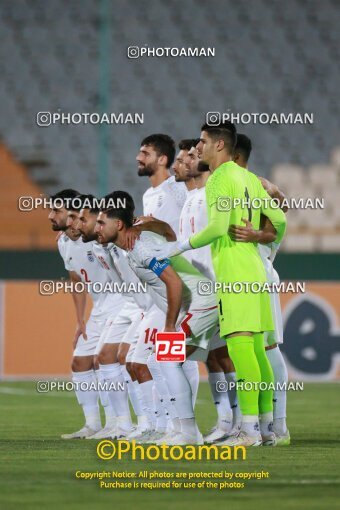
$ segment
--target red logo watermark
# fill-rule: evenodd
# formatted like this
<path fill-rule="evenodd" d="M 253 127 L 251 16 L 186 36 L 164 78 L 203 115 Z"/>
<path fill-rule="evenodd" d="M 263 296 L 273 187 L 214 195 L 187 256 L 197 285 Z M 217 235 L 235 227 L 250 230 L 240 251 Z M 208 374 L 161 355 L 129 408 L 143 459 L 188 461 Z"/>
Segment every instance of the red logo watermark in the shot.
<path fill-rule="evenodd" d="M 158 332 L 156 335 L 156 341 L 155 345 L 156 349 L 156 361 L 164 361 L 183 362 L 186 360 L 186 356 L 185 341 L 186 337 L 184 332 Z"/>

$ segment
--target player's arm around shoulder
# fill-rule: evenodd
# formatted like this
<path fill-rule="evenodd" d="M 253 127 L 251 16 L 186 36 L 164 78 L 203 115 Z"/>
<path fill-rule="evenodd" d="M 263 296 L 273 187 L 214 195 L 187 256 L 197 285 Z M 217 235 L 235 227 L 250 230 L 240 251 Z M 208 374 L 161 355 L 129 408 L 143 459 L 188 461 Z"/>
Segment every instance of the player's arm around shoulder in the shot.
<path fill-rule="evenodd" d="M 285 214 L 277 202 L 273 202 L 272 198 L 264 188 L 260 180 L 257 177 L 258 185 L 258 196 L 262 199 L 261 214 L 265 216 L 269 219 L 276 231 L 276 237 L 275 242 L 280 243 L 285 233 L 287 224 L 287 220 Z"/>
<path fill-rule="evenodd" d="M 176 331 L 176 324 L 179 314 L 181 307 L 182 301 L 182 297 L 183 283 L 181 279 L 174 269 L 169 265 L 162 272 L 158 277 L 166 284 L 167 298 L 167 310 L 165 327 L 165 331 Z"/>
<path fill-rule="evenodd" d="M 162 236 L 169 242 L 176 241 L 177 237 L 171 226 L 167 223 L 161 220 L 159 220 L 153 217 L 145 216 L 141 216 L 137 218 L 138 223 L 127 229 L 126 233 L 126 237 L 127 245 L 128 250 L 133 250 L 135 243 L 140 237 L 141 232 L 146 231 L 152 232 Z"/>
<path fill-rule="evenodd" d="M 86 290 L 84 289 L 80 292 L 75 291 L 75 288 L 72 292 L 72 297 L 74 302 L 76 314 L 77 324 L 75 333 L 73 341 L 73 347 L 75 348 L 80 335 L 83 335 L 84 339 L 87 340 L 85 320 L 86 298 Z M 73 284 L 77 283 L 82 281 L 78 274 L 74 271 L 69 271 L 70 279 Z"/>
<path fill-rule="evenodd" d="M 261 182 L 263 187 L 267 192 L 270 196 L 272 198 L 276 199 L 280 205 L 280 208 L 284 211 L 282 212 L 287 212 L 288 208 L 286 204 L 285 205 L 286 198 L 285 194 L 280 190 L 278 186 L 271 182 L 267 179 L 260 176 L 258 176 L 258 177 Z"/>

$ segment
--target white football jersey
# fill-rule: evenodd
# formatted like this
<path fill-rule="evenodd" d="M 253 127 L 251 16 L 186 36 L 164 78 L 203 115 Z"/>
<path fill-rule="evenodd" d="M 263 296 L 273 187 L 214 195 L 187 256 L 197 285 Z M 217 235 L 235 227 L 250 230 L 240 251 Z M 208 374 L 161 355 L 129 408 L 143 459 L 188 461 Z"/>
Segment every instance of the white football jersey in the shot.
<path fill-rule="evenodd" d="M 176 182 L 174 176 L 171 176 L 158 186 L 156 187 L 151 187 L 143 194 L 143 214 L 146 216 L 152 216 L 157 219 L 164 221 L 170 224 L 177 236 L 178 235 L 180 214 L 186 199 L 187 191 L 185 184 L 181 182 Z"/>
<path fill-rule="evenodd" d="M 162 261 L 156 261 L 154 247 L 166 243 L 166 241 L 163 237 L 151 232 L 144 231 L 136 242 L 133 250 L 128 253 L 128 259 L 132 268 L 140 279 L 142 281 L 147 283 L 150 294 L 156 305 L 163 311 L 167 312 L 167 298 L 166 285 L 159 277 L 162 272 L 167 266 L 172 265 L 175 270 L 183 282 L 183 298 L 181 310 L 185 312 L 191 309 L 200 310 L 216 306 L 215 295 L 200 295 L 199 290 L 201 286 L 199 282 L 208 280 L 200 273 L 182 256 L 175 257 L 171 260 L 171 264 L 169 258 Z"/>
<path fill-rule="evenodd" d="M 144 311 L 148 310 L 153 304 L 152 300 L 146 293 L 134 292 L 128 290 L 130 285 L 130 289 L 139 289 L 141 282 L 137 276 L 131 268 L 127 259 L 127 253 L 112 243 L 110 243 L 105 246 L 95 243 L 95 254 L 102 266 L 107 271 L 111 281 L 116 282 L 120 285 L 124 282 L 126 288 L 122 293 L 122 298 L 127 302 L 133 301 L 134 306 L 136 303 Z"/>
<path fill-rule="evenodd" d="M 207 226 L 208 222 L 205 187 L 197 189 L 186 211 L 183 209 L 184 214 L 186 213 L 185 223 L 187 224 L 187 228 L 191 228 L 190 233 L 183 240 L 202 230 Z M 205 246 L 188 252 L 191 256 L 191 263 L 203 274 L 208 278 L 215 281 L 215 274 L 214 272 L 211 254 L 211 249 L 210 245 Z"/>
<path fill-rule="evenodd" d="M 187 192 L 187 196 L 180 215 L 179 224 L 178 240 L 181 241 L 187 240 L 193 233 L 193 226 L 191 222 L 192 221 L 191 212 L 191 208 L 194 196 L 198 190 L 194 189 Z M 191 262 L 192 256 L 192 251 L 187 251 L 182 255 Z"/>
<path fill-rule="evenodd" d="M 76 241 L 72 241 L 65 233 L 58 240 L 58 249 L 63 259 L 66 270 L 76 272 L 83 282 L 94 284 L 96 282 L 100 283 L 104 287 L 110 280 L 107 273 L 103 268 L 94 254 L 94 242 L 84 243 L 81 238 Z M 89 285 L 89 292 L 93 301 L 93 307 L 91 312 L 91 316 L 108 315 L 116 309 L 121 306 L 121 299 L 120 294 L 108 292 L 99 292 L 96 285 L 93 290 Z"/>
<path fill-rule="evenodd" d="M 265 245 L 258 243 L 258 250 L 264 265 L 268 282 L 273 283 L 279 283 L 280 281 L 277 271 L 273 268 L 273 262 L 275 258 L 280 245 L 276 243 L 270 243 Z"/>
<path fill-rule="evenodd" d="M 119 284 L 122 284 L 124 280 L 121 274 L 113 263 L 111 257 L 110 252 L 111 244 L 104 246 L 99 243 L 95 242 L 93 244 L 93 250 L 95 255 L 103 269 L 107 272 L 111 281 Z"/>

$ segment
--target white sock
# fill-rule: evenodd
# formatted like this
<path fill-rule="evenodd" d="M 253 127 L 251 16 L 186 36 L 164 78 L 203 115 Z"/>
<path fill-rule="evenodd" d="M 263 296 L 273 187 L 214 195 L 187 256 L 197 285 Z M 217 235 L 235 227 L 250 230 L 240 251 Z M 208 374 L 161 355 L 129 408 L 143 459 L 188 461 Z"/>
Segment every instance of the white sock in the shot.
<path fill-rule="evenodd" d="M 261 435 L 265 436 L 273 432 L 273 414 L 272 412 L 268 412 L 266 413 L 260 414 L 259 418 L 260 420 L 260 429 Z"/>
<path fill-rule="evenodd" d="M 169 393 L 167 385 L 162 373 L 159 362 L 157 362 L 155 354 L 152 354 L 148 359 L 147 364 L 151 374 L 154 381 L 153 391 L 154 411 L 156 418 L 156 431 L 163 431 L 167 426 L 167 421 L 170 417 L 169 412 L 167 408 L 167 404 L 169 401 Z"/>
<path fill-rule="evenodd" d="M 171 429 L 169 426 L 168 429 L 169 432 L 172 431 L 176 433 L 181 432 L 181 422 L 177 416 L 176 418 L 172 419 L 171 422 Z"/>
<path fill-rule="evenodd" d="M 99 367 L 95 372 L 99 386 L 99 395 L 100 401 L 105 413 L 105 428 L 113 428 L 116 423 L 116 414 L 109 400 L 108 393 L 105 389 L 101 389 L 100 386 L 101 384 L 104 388 L 105 382 L 104 376 L 102 372 Z"/>
<path fill-rule="evenodd" d="M 181 363 L 171 362 L 162 363 L 161 370 L 167 384 L 171 399 L 175 407 L 179 419 L 193 418 L 194 416 L 191 387 L 184 373 Z"/>
<path fill-rule="evenodd" d="M 151 380 L 141 383 L 139 383 L 139 387 L 141 391 L 142 398 L 143 404 L 143 413 L 147 416 L 149 424 L 148 423 L 148 428 L 150 429 L 152 428 L 153 418 L 153 397 L 152 390 L 154 382 L 155 381 Z"/>
<path fill-rule="evenodd" d="M 183 363 L 182 367 L 185 375 L 190 384 L 192 395 L 192 403 L 193 409 L 195 406 L 198 392 L 199 382 L 199 374 L 198 361 L 187 360 Z"/>
<path fill-rule="evenodd" d="M 288 430 L 287 428 L 286 419 L 284 418 L 273 419 L 273 431 L 274 431 L 276 435 L 280 436 L 287 434 Z"/>
<path fill-rule="evenodd" d="M 156 431 L 160 432 L 164 432 L 166 430 L 168 421 L 165 408 L 164 409 L 163 400 L 160 396 L 155 383 L 154 381 L 153 391 L 154 413 L 156 417 L 156 428 L 155 426 Z"/>
<path fill-rule="evenodd" d="M 273 400 L 274 408 L 273 406 L 274 420 L 274 430 L 280 435 L 284 434 L 287 430 L 286 423 L 286 391 L 280 390 L 274 390 Z M 285 362 L 279 347 L 265 351 L 273 369 L 275 384 L 288 382 L 288 374 Z"/>
<path fill-rule="evenodd" d="M 233 412 L 233 418 L 234 426 L 240 425 L 242 420 L 242 417 L 239 404 L 238 403 L 236 388 L 236 384 L 235 386 L 228 390 L 228 395 L 231 408 Z M 236 382 L 236 373 L 234 372 L 224 373 L 225 379 L 229 385 Z"/>
<path fill-rule="evenodd" d="M 114 364 L 100 365 L 100 366 L 105 382 L 109 385 L 114 385 L 115 389 L 108 391 L 108 397 L 111 404 L 115 411 L 121 427 L 128 430 L 132 427 L 130 412 L 128 401 L 128 395 L 126 386 L 124 383 L 124 378 L 122 372 L 120 363 L 112 363 Z M 122 385 L 125 389 L 119 389 Z"/>
<path fill-rule="evenodd" d="M 184 419 L 180 420 L 181 424 L 181 431 L 182 433 L 190 436 L 196 436 L 198 431 L 195 420 L 194 418 L 186 418 L 188 419 Z"/>
<path fill-rule="evenodd" d="M 181 430 L 180 422 L 179 420 L 177 411 L 173 401 L 170 395 L 169 395 L 166 400 L 165 404 L 167 409 L 169 413 L 168 427 L 167 427 L 169 432 L 171 431 L 180 432 Z"/>
<path fill-rule="evenodd" d="M 209 382 L 213 400 L 217 411 L 219 423 L 226 426 L 232 426 L 233 418 L 233 412 L 231 408 L 227 391 L 217 391 L 218 387 L 216 383 L 225 381 L 225 377 L 223 371 L 219 372 L 209 372 L 208 377 Z"/>
<path fill-rule="evenodd" d="M 97 378 L 93 369 L 81 372 L 72 372 L 72 380 L 75 384 L 75 391 L 78 402 L 82 407 L 84 413 L 86 424 L 87 426 L 96 431 L 101 429 L 101 422 L 98 402 L 99 396 L 98 391 L 94 389 L 82 390 L 76 388 L 85 382 L 84 386 L 96 385 Z"/>
<path fill-rule="evenodd" d="M 130 401 L 133 409 L 136 416 L 140 416 L 143 415 L 142 407 L 141 402 L 142 396 L 139 387 L 138 381 L 132 381 L 130 374 L 127 370 L 125 365 L 121 365 L 123 375 L 127 388 Z"/>
<path fill-rule="evenodd" d="M 142 415 L 137 417 L 137 427 L 142 431 L 148 430 L 150 427 L 149 419 L 148 419 L 146 415 Z"/>
<path fill-rule="evenodd" d="M 241 430 L 247 434 L 252 437 L 257 436 L 258 436 L 260 432 L 259 421 L 258 416 L 254 415 L 243 415 L 242 418 L 242 423 Z"/>

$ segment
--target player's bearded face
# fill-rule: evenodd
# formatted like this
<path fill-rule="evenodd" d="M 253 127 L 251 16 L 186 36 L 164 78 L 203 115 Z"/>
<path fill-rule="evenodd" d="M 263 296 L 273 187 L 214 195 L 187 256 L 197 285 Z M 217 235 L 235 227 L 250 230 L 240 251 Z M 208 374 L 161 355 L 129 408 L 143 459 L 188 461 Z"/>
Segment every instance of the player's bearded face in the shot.
<path fill-rule="evenodd" d="M 118 236 L 118 224 L 117 219 L 112 218 L 108 218 L 106 214 L 101 212 L 98 216 L 96 225 L 95 226 L 94 231 L 97 237 L 98 243 L 105 244 L 111 242 L 115 242 Z"/>
<path fill-rule="evenodd" d="M 150 148 L 150 146 L 147 146 L 143 151 L 143 146 L 137 156 L 138 170 L 138 176 L 146 176 L 150 177 L 150 176 L 154 175 L 157 170 L 158 164 L 158 158 L 157 154 L 155 150 Z"/>
<path fill-rule="evenodd" d="M 66 223 L 67 227 L 68 228 L 72 229 L 73 232 L 80 234 L 79 229 L 78 231 L 79 219 L 79 215 L 77 212 L 73 211 L 69 211 L 67 215 Z"/>
<path fill-rule="evenodd" d="M 190 169 L 188 167 L 185 163 L 187 156 L 187 151 L 181 150 L 178 155 L 172 168 L 174 172 L 176 182 L 187 182 L 191 177 L 190 173 Z"/>
<path fill-rule="evenodd" d="M 68 227 L 67 226 L 67 211 L 64 207 L 60 209 L 52 209 L 48 217 L 51 223 L 52 229 L 54 231 L 66 231 Z"/>
<path fill-rule="evenodd" d="M 188 155 L 185 160 L 186 165 L 188 169 L 188 174 L 190 178 L 193 178 L 199 176 L 198 165 L 200 161 L 198 157 L 196 149 L 191 149 L 188 154 Z"/>
<path fill-rule="evenodd" d="M 82 210 L 80 214 L 79 223 L 78 229 L 82 237 L 83 242 L 89 242 L 97 239 L 97 233 L 94 231 L 96 223 L 96 214 L 92 214 L 87 210 Z"/>
<path fill-rule="evenodd" d="M 146 176 L 150 177 L 150 176 L 154 175 L 157 169 L 157 161 L 154 162 L 145 164 L 141 162 L 139 162 L 138 167 L 138 175 L 141 176 Z"/>

